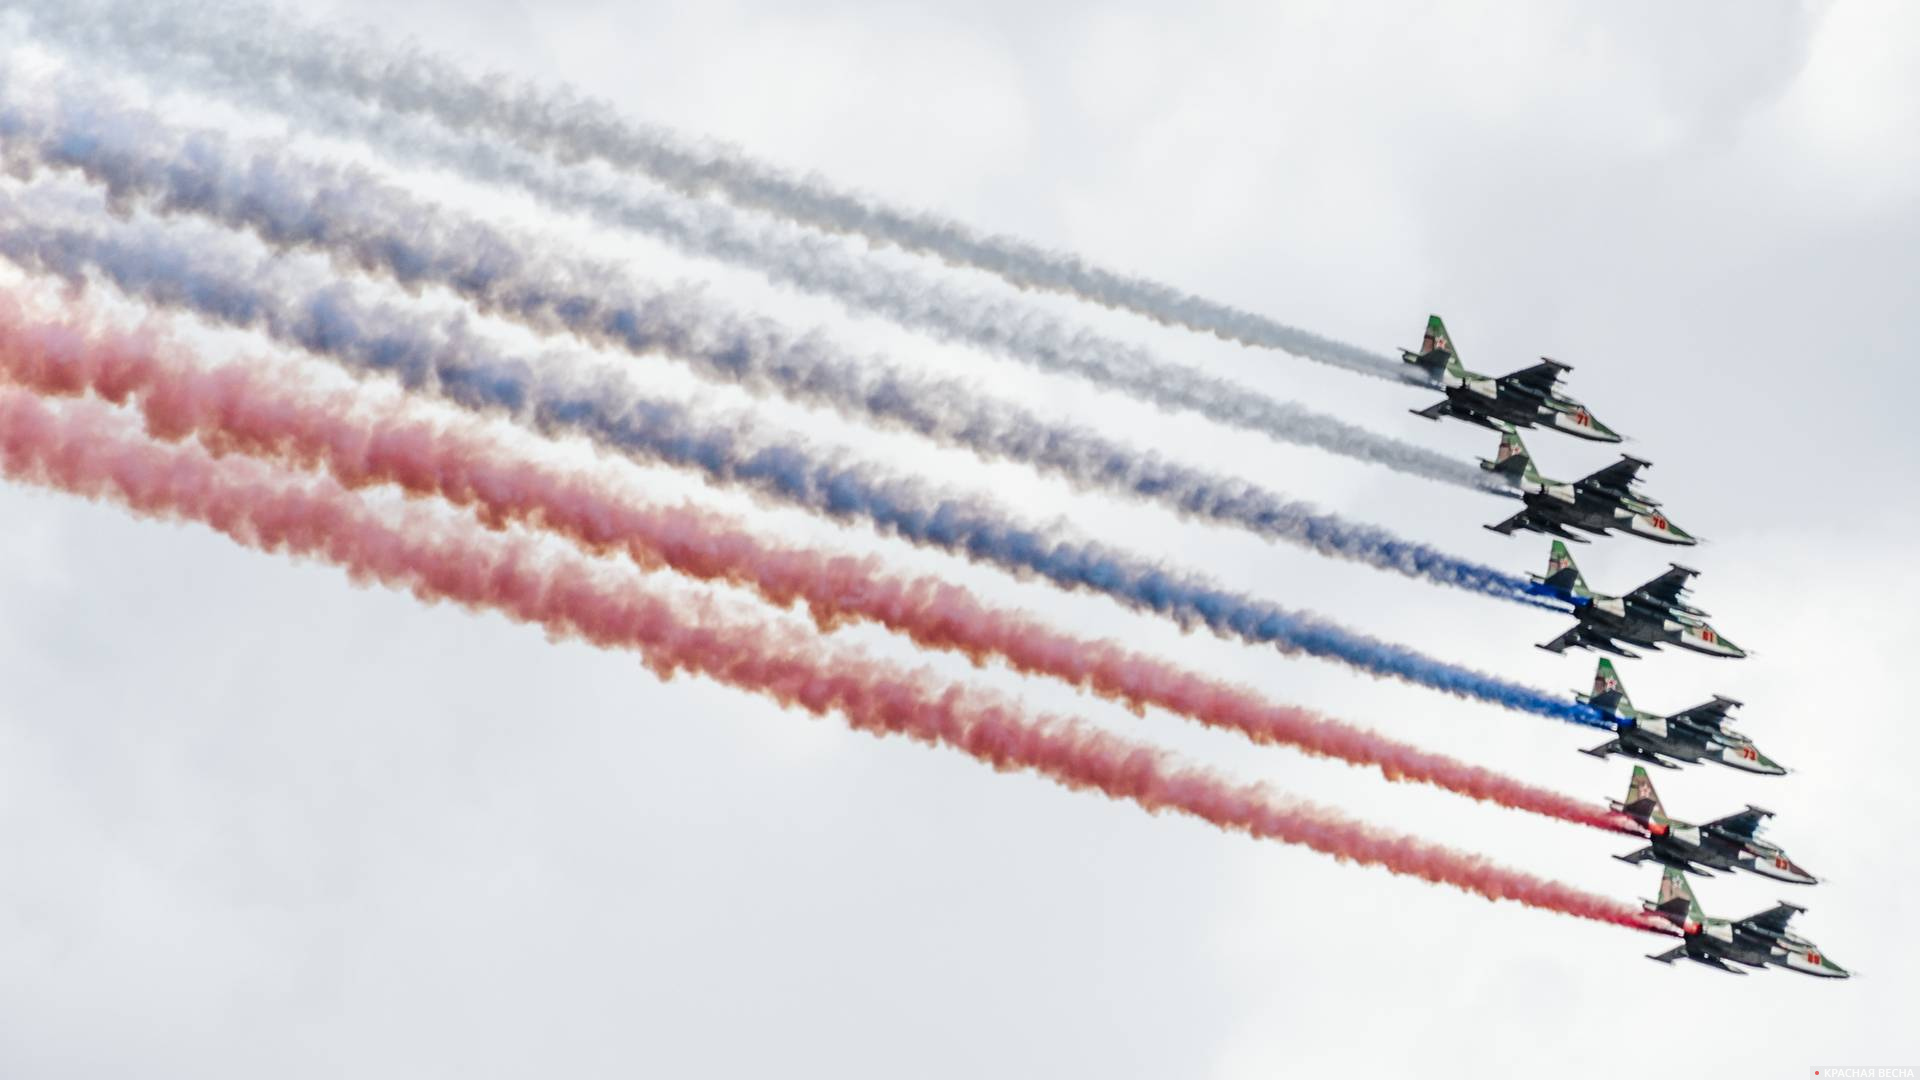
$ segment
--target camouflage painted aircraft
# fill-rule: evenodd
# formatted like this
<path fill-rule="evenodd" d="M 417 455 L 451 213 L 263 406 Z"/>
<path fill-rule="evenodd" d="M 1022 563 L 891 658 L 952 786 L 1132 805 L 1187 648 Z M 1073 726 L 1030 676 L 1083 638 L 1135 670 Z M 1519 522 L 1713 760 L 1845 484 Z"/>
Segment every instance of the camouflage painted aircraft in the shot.
<path fill-rule="evenodd" d="M 1527 508 L 1502 522 L 1485 527 L 1507 536 L 1519 530 L 1547 533 L 1577 542 L 1587 543 L 1586 538 L 1567 531 L 1568 527 L 1601 536 L 1614 528 L 1661 543 L 1683 545 L 1697 544 L 1696 538 L 1671 522 L 1654 501 L 1633 488 L 1637 472 L 1651 463 L 1623 454 L 1620 461 L 1571 483 L 1541 477 L 1517 431 L 1505 424 L 1496 459 L 1480 461 L 1481 467 L 1505 478 L 1519 493 Z"/>
<path fill-rule="evenodd" d="M 1401 350 L 1404 361 L 1419 368 L 1431 383 L 1444 390 L 1446 396 L 1441 402 L 1415 413 L 1433 420 L 1449 414 L 1489 428 L 1500 422 L 1525 427 L 1539 425 L 1590 440 L 1619 443 L 1623 438 L 1594 417 L 1582 404 L 1555 391 L 1560 374 L 1572 368 L 1546 357 L 1538 364 L 1494 379 L 1465 369 L 1440 316 L 1431 315 L 1420 352 Z"/>
<path fill-rule="evenodd" d="M 1736 974 L 1746 974 L 1740 967 L 1761 968 L 1772 964 L 1823 978 L 1848 978 L 1852 973 L 1827 959 L 1815 944 L 1786 930 L 1792 916 L 1807 909 L 1786 902 L 1739 921 L 1706 917 L 1680 869 L 1667 867 L 1661 882 L 1659 903 L 1643 902 L 1646 912 L 1660 916 L 1682 933 L 1682 944 L 1665 953 L 1649 955 L 1651 959 L 1670 964 L 1683 958 Z"/>
<path fill-rule="evenodd" d="M 1665 573 L 1622 596 L 1599 595 L 1588 589 L 1563 541 L 1553 541 L 1547 575 L 1533 577 L 1532 592 L 1554 596 L 1573 605 L 1578 624 L 1541 648 L 1560 654 L 1570 647 L 1591 648 L 1630 658 L 1638 655 L 1620 646 L 1615 639 L 1655 651 L 1665 643 L 1716 656 L 1745 657 L 1745 651 L 1721 635 L 1704 620 L 1707 613 L 1684 602 L 1686 582 L 1699 572 L 1676 564 Z"/>
<path fill-rule="evenodd" d="M 1667 817 L 1645 767 L 1635 765 L 1625 801 L 1611 803 L 1613 809 L 1634 819 L 1647 831 L 1651 844 L 1630 854 L 1614 857 L 1633 865 L 1649 860 L 1708 877 L 1715 870 L 1730 872 L 1739 868 L 1780 881 L 1813 885 L 1818 880 L 1787 857 L 1780 847 L 1756 838 L 1762 821 L 1773 813 L 1750 804 L 1745 810 L 1701 825 L 1694 825 Z"/>
<path fill-rule="evenodd" d="M 1713 761 L 1742 771 L 1779 776 L 1788 770 L 1759 752 L 1750 738 L 1725 726 L 1729 711 L 1741 703 L 1718 695 L 1712 701 L 1666 717 L 1634 708 L 1609 658 L 1599 661 L 1591 694 L 1576 694 L 1579 701 L 1592 707 L 1617 725 L 1616 737 L 1607 743 L 1581 752 L 1603 759 L 1613 754 L 1636 758 L 1666 768 L 1679 769 L 1675 761 L 1690 763 Z"/>

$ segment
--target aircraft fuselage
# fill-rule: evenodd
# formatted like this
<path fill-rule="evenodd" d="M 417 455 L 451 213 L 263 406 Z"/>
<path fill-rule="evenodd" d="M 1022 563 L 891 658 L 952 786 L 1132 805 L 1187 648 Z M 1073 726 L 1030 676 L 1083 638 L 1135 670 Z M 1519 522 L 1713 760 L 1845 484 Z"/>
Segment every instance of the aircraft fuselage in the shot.
<path fill-rule="evenodd" d="M 1663 864 L 1690 870 L 1701 867 L 1728 872 L 1743 870 L 1779 881 L 1811 885 L 1817 880 L 1792 861 L 1777 847 L 1757 841 L 1740 842 L 1687 823 L 1672 822 L 1667 824 L 1647 823 L 1654 833 L 1646 850 L 1647 856 Z"/>
<path fill-rule="evenodd" d="M 1716 918 L 1688 926 L 1684 944 L 1690 958 L 1707 957 L 1752 968 L 1779 966 L 1818 977 L 1847 978 L 1850 973 L 1822 957 L 1817 946 L 1792 934 L 1774 936 L 1756 933 L 1728 920 Z"/>
<path fill-rule="evenodd" d="M 1538 396 L 1521 389 L 1500 386 L 1499 380 L 1470 372 L 1459 374 L 1449 372 L 1443 377 L 1442 382 L 1450 413 L 1498 431 L 1498 421 L 1526 428 L 1541 426 L 1589 440 L 1619 442 L 1620 436 L 1596 420 L 1584 406 L 1556 395 Z"/>
<path fill-rule="evenodd" d="M 1786 769 L 1760 753 L 1754 743 L 1744 735 L 1724 728 L 1716 733 L 1697 726 L 1679 724 L 1666 717 L 1635 713 L 1631 716 L 1609 714 L 1619 726 L 1612 742 L 1588 752 L 1596 757 L 1617 754 L 1672 768 L 1671 761 L 1693 764 L 1709 761 L 1746 772 L 1767 775 L 1785 775 Z"/>
<path fill-rule="evenodd" d="M 1746 652 L 1726 639 L 1702 620 L 1672 612 L 1655 612 L 1618 597 L 1593 596 L 1590 602 L 1577 608 L 1575 614 L 1585 628 L 1600 636 L 1654 649 L 1670 644 L 1693 651 L 1724 657 L 1744 657 Z"/>
<path fill-rule="evenodd" d="M 1570 484 L 1528 481 L 1521 484 L 1522 500 L 1533 515 L 1545 522 L 1597 534 L 1618 530 L 1661 543 L 1677 545 L 1693 545 L 1697 540 L 1652 507 L 1640 507 L 1583 493 Z"/>

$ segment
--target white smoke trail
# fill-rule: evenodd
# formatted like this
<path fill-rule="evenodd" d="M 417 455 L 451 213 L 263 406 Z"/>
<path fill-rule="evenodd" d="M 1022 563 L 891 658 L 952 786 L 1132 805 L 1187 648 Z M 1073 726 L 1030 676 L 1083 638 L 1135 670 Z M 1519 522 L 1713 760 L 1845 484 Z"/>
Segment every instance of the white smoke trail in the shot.
<path fill-rule="evenodd" d="M 122 56 L 137 68 L 163 71 L 246 100 L 285 96 L 288 79 L 304 93 L 334 93 L 386 110 L 430 118 L 454 131 L 482 131 L 564 161 L 599 160 L 689 195 L 720 194 L 733 202 L 834 233 L 848 234 L 994 274 L 1019 288 L 1060 293 L 1240 343 L 1276 349 L 1349 370 L 1396 381 L 1418 379 L 1401 362 L 1138 276 L 1098 267 L 1076 256 L 1044 249 L 1016 238 L 986 234 L 938 215 L 891 207 L 863 195 L 755 160 L 736 149 L 625 121 L 608 105 L 557 92 L 478 81 L 445 59 L 413 49 L 399 53 L 350 36 L 301 25 L 266 7 L 204 4 L 190 20 L 122 0 L 15 0 L 15 6 L 32 14 L 38 31 L 85 54 Z"/>
<path fill-rule="evenodd" d="M 449 169 L 481 183 L 520 189 L 554 208 L 648 234 L 682 251 L 756 269 L 775 282 L 834 298 L 852 311 L 872 313 L 936 338 L 996 352 L 1051 373 L 1079 377 L 1101 387 L 1124 392 L 1165 410 L 1191 412 L 1213 421 L 1423 478 L 1475 489 L 1488 488 L 1485 473 L 1466 462 L 1160 359 L 1143 349 L 1070 323 L 1033 304 L 958 287 L 931 275 L 874 264 L 827 236 L 758 226 L 726 203 L 662 195 L 633 185 L 602 180 L 507 144 L 462 136 L 430 123 L 303 94 L 278 84 L 263 88 L 259 103 L 296 118 L 313 128 L 375 146 L 394 161 Z"/>

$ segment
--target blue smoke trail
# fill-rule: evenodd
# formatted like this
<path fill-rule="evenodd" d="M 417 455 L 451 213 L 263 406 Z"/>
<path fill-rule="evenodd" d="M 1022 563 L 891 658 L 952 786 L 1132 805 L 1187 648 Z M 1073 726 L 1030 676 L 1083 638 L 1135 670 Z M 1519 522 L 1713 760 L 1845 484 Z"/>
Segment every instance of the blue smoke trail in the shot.
<path fill-rule="evenodd" d="M 989 457 L 1017 461 L 1073 482 L 1151 501 L 1186 516 L 1247 529 L 1270 540 L 1518 603 L 1561 610 L 1536 596 L 1524 579 L 1241 482 L 1140 453 L 1083 428 L 1049 423 L 1011 403 L 988 401 L 964 383 L 914 375 L 883 363 L 857 361 L 818 335 L 794 336 L 768 320 L 736 316 L 688 290 L 648 290 L 625 282 L 618 267 L 527 255 L 536 244 L 418 200 L 362 170 L 296 163 L 268 153 L 236 151 L 216 132 L 174 137 L 157 117 L 82 97 L 43 111 L 12 105 L 0 110 L 0 130 L 18 171 L 34 162 L 76 169 L 107 188 L 117 206 L 138 198 L 165 212 L 197 214 L 254 233 L 281 250 L 310 249 L 411 286 L 427 284 L 449 288 L 487 313 L 502 313 L 537 330 L 565 333 L 642 356 L 661 351 L 688 361 L 703 374 L 831 407 L 850 417 L 875 420 Z"/>
<path fill-rule="evenodd" d="M 753 420 L 699 415 L 679 404 L 648 399 L 615 374 L 508 356 L 469 330 L 463 316 L 433 321 L 388 305 L 361 303 L 344 283 L 304 291 L 287 289 L 283 268 L 268 261 L 252 267 L 229 246 L 198 237 L 192 245 L 170 242 L 159 229 L 121 227 L 112 236 L 43 224 L 46 215 L 23 212 L 13 198 L 0 194 L 0 253 L 31 272 L 55 275 L 82 290 L 90 267 L 131 295 L 271 336 L 364 372 L 389 372 L 409 387 L 482 412 L 504 412 L 549 436 L 580 434 L 639 459 L 699 469 L 714 480 L 737 484 L 843 521 L 864 521 L 881 532 L 1072 590 L 1102 593 L 1127 607 L 1242 640 L 1345 663 L 1358 669 L 1530 713 L 1595 726 L 1607 726 L 1592 709 L 1347 629 L 1316 615 L 1295 612 L 1227 589 L 1196 574 L 1174 572 L 1099 544 L 1018 522 L 984 500 L 954 497 L 871 466 L 823 460 L 800 441 L 771 441 L 748 434 Z"/>

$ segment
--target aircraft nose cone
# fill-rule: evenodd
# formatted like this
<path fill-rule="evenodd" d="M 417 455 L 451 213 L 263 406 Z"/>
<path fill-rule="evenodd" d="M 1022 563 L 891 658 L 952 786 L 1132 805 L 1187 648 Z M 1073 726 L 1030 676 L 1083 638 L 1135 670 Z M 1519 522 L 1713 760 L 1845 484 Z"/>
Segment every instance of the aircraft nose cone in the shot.
<path fill-rule="evenodd" d="M 1730 766 L 1745 771 L 1768 775 L 1784 775 L 1789 770 L 1761 754 L 1750 743 L 1736 747 L 1726 747 L 1721 750 L 1720 760 Z"/>
<path fill-rule="evenodd" d="M 1623 441 L 1623 437 L 1601 422 L 1581 407 L 1570 412 L 1555 411 L 1552 425 L 1557 429 L 1589 440 L 1616 443 Z"/>
<path fill-rule="evenodd" d="M 1782 881 L 1800 884 L 1817 884 L 1819 879 L 1790 859 L 1784 859 L 1780 861 L 1762 860 L 1757 863 L 1755 868 L 1764 875 Z"/>
<path fill-rule="evenodd" d="M 1747 650 L 1707 627 L 1705 631 L 1696 636 L 1695 640 L 1704 646 L 1706 650 L 1715 654 L 1731 658 L 1743 658 L 1748 655 Z"/>
<path fill-rule="evenodd" d="M 1790 950 L 1786 953 L 1783 966 L 1803 973 L 1825 978 L 1850 978 L 1853 973 L 1828 959 L 1817 947 L 1809 947 L 1806 951 Z"/>
<path fill-rule="evenodd" d="M 1589 417 L 1589 422 L 1585 430 L 1590 437 L 1598 441 L 1617 443 L 1624 441 L 1623 436 L 1595 418 Z"/>

